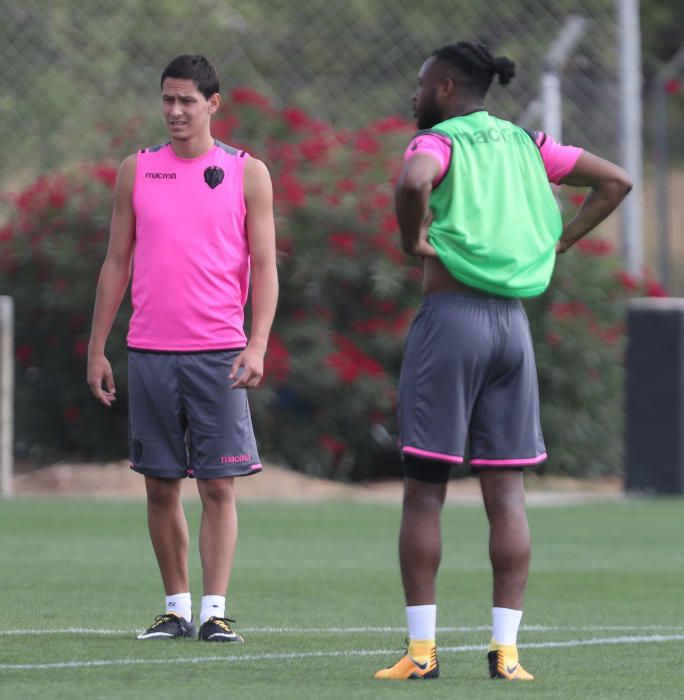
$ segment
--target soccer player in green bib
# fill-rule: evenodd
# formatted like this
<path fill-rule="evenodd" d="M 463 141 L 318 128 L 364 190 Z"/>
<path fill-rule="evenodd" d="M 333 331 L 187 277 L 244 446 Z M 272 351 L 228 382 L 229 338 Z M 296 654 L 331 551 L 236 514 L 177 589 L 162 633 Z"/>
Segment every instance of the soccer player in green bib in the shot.
<path fill-rule="evenodd" d="M 489 676 L 514 680 L 534 679 L 518 662 L 517 639 L 530 560 L 530 538 L 524 503 L 523 470 L 541 464 L 547 455 L 540 426 L 537 375 L 529 327 L 520 299 L 541 294 L 549 284 L 557 254 L 562 254 L 612 212 L 632 188 L 627 174 L 619 167 L 579 148 L 557 144 L 547 133 L 528 131 L 486 112 L 483 100 L 495 76 L 505 85 L 515 74 L 515 64 L 507 57 L 494 57 L 485 45 L 462 41 L 436 50 L 422 65 L 412 101 L 419 131 L 408 146 L 396 192 L 396 212 L 405 253 L 423 258 L 423 302 L 408 334 L 399 386 L 399 433 L 405 476 L 404 501 L 399 540 L 399 554 L 409 635 L 407 652 L 397 663 L 376 673 L 376 679 L 423 679 L 439 677 L 436 643 L 436 578 L 441 558 L 441 516 L 451 464 L 463 463 L 467 442 L 470 467 L 478 474 L 490 528 L 489 551 L 493 574 L 492 633 L 488 654 Z M 549 183 L 592 188 L 575 217 L 564 225 Z"/>

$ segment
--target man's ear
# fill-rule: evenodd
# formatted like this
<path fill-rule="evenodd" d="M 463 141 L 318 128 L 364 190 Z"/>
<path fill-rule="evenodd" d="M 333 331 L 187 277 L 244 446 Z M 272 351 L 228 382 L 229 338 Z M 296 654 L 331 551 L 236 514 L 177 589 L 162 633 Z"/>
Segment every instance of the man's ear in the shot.
<path fill-rule="evenodd" d="M 208 110 L 211 115 L 216 112 L 220 106 L 221 98 L 219 93 L 214 93 L 209 99 L 209 106 Z"/>
<path fill-rule="evenodd" d="M 440 83 L 440 89 L 444 96 L 451 96 L 453 93 L 455 88 L 455 84 L 452 78 L 447 78 L 443 79 Z"/>

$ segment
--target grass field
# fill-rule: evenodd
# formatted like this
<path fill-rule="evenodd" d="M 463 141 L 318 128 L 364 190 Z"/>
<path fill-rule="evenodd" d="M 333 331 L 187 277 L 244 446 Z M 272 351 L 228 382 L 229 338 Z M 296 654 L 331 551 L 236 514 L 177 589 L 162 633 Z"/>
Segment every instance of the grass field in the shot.
<path fill-rule="evenodd" d="M 520 636 L 521 662 L 538 677 L 533 684 L 512 684 L 487 678 L 484 646 L 489 636 L 489 567 L 486 555 L 486 525 L 481 507 L 449 505 L 444 514 L 445 548 L 439 588 L 438 640 L 442 677 L 438 680 L 407 683 L 374 682 L 372 672 L 395 661 L 403 651 L 404 615 L 395 551 L 399 506 L 337 502 L 309 505 L 248 503 L 240 507 L 241 533 L 228 610 L 247 640 L 244 646 L 179 642 L 138 642 L 132 637 L 161 611 L 162 593 L 146 531 L 144 503 L 20 499 L 0 503 L 0 698 L 171 698 L 210 697 L 251 699 L 290 698 L 488 698 L 511 697 L 558 698 L 684 698 L 684 550 L 681 537 L 684 500 L 616 502 L 578 506 L 529 508 L 534 547 L 524 626 Z M 201 592 L 197 555 L 193 554 L 192 590 L 196 608 Z M 198 505 L 190 502 L 187 509 L 193 535 L 197 533 Z"/>

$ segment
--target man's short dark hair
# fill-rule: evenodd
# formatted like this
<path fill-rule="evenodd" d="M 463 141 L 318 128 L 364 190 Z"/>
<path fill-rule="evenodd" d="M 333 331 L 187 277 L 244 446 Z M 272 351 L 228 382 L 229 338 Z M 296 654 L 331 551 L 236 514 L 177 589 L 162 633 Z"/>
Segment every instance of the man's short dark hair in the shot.
<path fill-rule="evenodd" d="M 198 54 L 184 54 L 176 57 L 168 64 L 162 73 L 160 84 L 163 88 L 164 79 L 169 78 L 192 80 L 204 97 L 208 99 L 214 94 L 219 92 L 219 80 L 217 72 L 213 65 L 203 56 Z"/>

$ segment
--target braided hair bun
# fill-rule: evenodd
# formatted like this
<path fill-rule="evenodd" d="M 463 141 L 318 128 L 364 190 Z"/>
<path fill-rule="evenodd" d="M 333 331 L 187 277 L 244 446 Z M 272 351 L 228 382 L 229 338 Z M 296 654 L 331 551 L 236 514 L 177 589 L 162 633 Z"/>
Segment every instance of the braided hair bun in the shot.
<path fill-rule="evenodd" d="M 499 77 L 499 83 L 503 85 L 508 84 L 515 74 L 515 63 L 510 59 L 503 56 L 494 58 L 493 67 L 494 71 Z"/>

